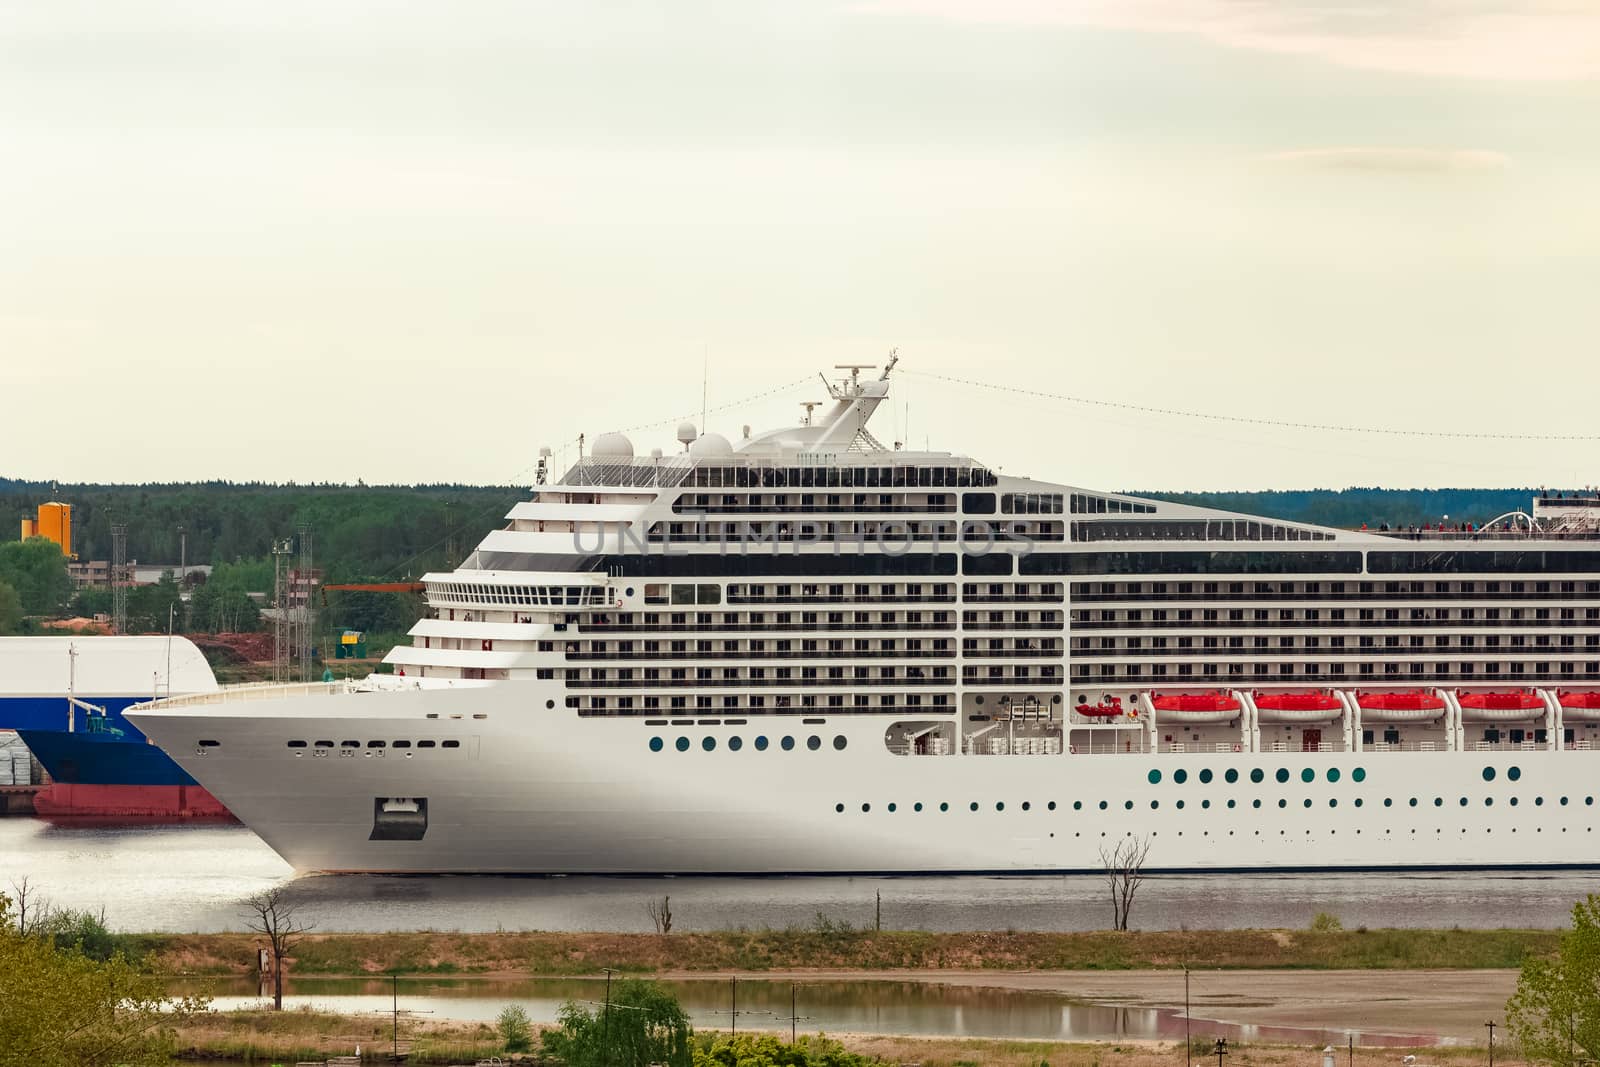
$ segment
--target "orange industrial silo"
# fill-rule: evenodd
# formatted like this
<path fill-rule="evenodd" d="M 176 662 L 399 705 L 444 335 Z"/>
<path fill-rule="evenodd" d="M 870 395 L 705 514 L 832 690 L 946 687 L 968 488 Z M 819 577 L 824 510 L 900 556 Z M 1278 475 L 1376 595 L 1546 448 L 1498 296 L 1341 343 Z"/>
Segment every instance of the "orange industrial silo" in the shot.
<path fill-rule="evenodd" d="M 72 505 L 58 502 L 50 502 L 38 506 L 37 535 L 46 537 L 58 544 L 65 556 L 71 556 L 71 519 Z"/>

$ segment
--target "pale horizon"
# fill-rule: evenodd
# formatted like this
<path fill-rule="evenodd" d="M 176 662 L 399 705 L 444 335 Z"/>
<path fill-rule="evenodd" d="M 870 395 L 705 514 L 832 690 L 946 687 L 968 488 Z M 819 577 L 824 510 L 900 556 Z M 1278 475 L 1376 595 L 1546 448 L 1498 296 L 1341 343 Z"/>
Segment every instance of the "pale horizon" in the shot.
<path fill-rule="evenodd" d="M 562 5 L 191 4 L 145 0 L 124 6 L 0 4 L 0 204 L 0 348 L 9 414 L 0 444 L 0 477 L 81 482 L 225 481 L 526 484 L 539 451 L 628 426 L 637 451 L 673 450 L 676 420 L 780 386 L 810 380 L 707 421 L 726 436 L 794 423 L 835 363 L 880 363 L 897 347 L 906 373 L 872 427 L 881 439 L 967 454 L 1004 472 L 1088 487 L 1176 491 L 1589 485 L 1600 481 L 1600 354 L 1593 308 L 1600 263 L 1599 14 L 1550 0 L 1468 11 L 1434 0 L 1355 10 L 1329 1 L 1238 6 L 1220 1 L 872 0 L 825 5 L 701 2 L 619 15 Z M 1205 414 L 1448 433 L 1547 434 L 1592 440 L 1414 439 L 1211 423 L 964 388 L 921 374 Z"/>

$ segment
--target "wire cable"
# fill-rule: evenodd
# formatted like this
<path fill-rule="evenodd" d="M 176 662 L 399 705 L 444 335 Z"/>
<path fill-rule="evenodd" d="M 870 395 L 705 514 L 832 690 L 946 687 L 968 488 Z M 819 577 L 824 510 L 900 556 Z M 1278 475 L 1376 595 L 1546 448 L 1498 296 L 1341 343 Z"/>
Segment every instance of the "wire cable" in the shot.
<path fill-rule="evenodd" d="M 1094 407 L 1215 422 L 1314 431 L 1419 438 L 1560 442 L 1600 442 L 1600 435 L 1556 434 L 1417 430 L 1301 422 L 1246 416 L 1193 411 L 1074 396 L 907 369 L 901 373 L 922 378 L 1009 394 L 1053 400 Z"/>

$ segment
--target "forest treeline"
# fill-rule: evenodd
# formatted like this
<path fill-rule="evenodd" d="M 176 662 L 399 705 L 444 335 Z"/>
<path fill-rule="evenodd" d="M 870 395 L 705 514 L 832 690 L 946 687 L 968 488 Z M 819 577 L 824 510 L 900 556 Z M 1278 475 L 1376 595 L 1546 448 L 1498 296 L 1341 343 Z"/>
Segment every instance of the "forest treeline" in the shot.
<path fill-rule="evenodd" d="M 1531 511 L 1532 498 L 1542 490 L 1531 488 L 1488 489 L 1462 488 L 1422 489 L 1349 488 L 1340 490 L 1323 489 L 1211 493 L 1130 491 L 1130 495 L 1142 496 L 1284 520 L 1353 529 L 1365 524 L 1375 530 L 1386 522 L 1391 528 L 1437 524 L 1441 521 L 1483 523 L 1512 511 Z"/>
<path fill-rule="evenodd" d="M 446 548 L 453 528 L 460 553 L 469 552 L 488 531 L 501 525 L 508 509 L 530 493 L 526 488 L 449 485 L 397 486 L 335 485 L 287 485 L 223 482 L 131 485 L 63 484 L 53 491 L 51 484 L 0 479 L 0 541 L 18 538 L 21 518 L 33 516 L 37 505 L 53 498 L 73 505 L 73 551 L 82 560 L 111 558 L 111 524 L 127 526 L 127 558 L 145 563 L 178 563 L 180 526 L 187 531 L 187 563 L 212 565 L 269 558 L 274 541 L 293 537 L 301 524 L 312 528 L 315 564 L 333 581 L 414 576 L 446 566 Z"/>

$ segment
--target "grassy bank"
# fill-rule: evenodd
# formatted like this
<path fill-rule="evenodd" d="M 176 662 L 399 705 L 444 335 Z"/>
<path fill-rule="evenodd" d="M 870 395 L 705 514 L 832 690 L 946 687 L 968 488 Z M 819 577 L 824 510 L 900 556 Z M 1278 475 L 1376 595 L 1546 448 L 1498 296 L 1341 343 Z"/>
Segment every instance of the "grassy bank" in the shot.
<path fill-rule="evenodd" d="M 211 1012 L 179 1031 L 179 1057 L 186 1060 L 235 1061 L 246 1063 L 291 1063 L 352 1054 L 357 1046 L 377 1060 L 381 1055 L 385 1062 L 393 1046 L 390 1020 L 372 1016 L 350 1016 L 297 1010 L 280 1012 L 252 1011 Z M 470 1063 L 504 1052 L 500 1040 L 489 1025 L 448 1021 L 415 1023 L 407 1020 L 402 1033 L 403 1047 L 410 1052 L 408 1062 L 422 1064 Z"/>
<path fill-rule="evenodd" d="M 823 922 L 810 928 L 659 935 L 520 932 L 470 934 L 435 932 L 312 935 L 296 948 L 291 970 L 298 975 L 353 976 L 384 973 L 458 975 L 505 973 L 552 976 L 596 974 L 603 968 L 641 974 L 675 971 L 759 971 L 815 969 L 1128 970 L 1189 966 L 1234 969 L 1473 969 L 1518 967 L 1526 957 L 1552 952 L 1562 933 L 1551 930 L 1269 930 L 1047 933 L 934 933 L 918 931 L 863 931 Z M 173 973 L 219 975 L 250 973 L 254 964 L 256 939 L 246 934 L 136 935 L 148 964 Z"/>
<path fill-rule="evenodd" d="M 251 1063 L 282 1063 L 352 1054 L 357 1043 L 374 1062 L 385 1061 L 392 1046 L 388 1021 L 295 1011 L 282 1012 L 216 1012 L 180 1033 L 183 1058 Z M 1044 1062 L 1056 1067 L 1169 1067 L 1182 1060 L 1182 1042 L 1075 1043 L 860 1035 L 846 1035 L 841 1041 L 847 1050 L 892 1064 L 915 1063 L 930 1067 L 1035 1067 Z M 492 1029 L 484 1024 L 425 1022 L 403 1024 L 402 1039 L 409 1051 L 408 1062 L 420 1064 L 470 1063 L 492 1055 L 505 1055 Z M 1303 1046 L 1246 1044 L 1231 1046 L 1228 1067 L 1275 1067 L 1309 1062 Z M 1431 1066 L 1450 1067 L 1481 1064 L 1484 1050 L 1470 1047 L 1432 1047 L 1424 1057 Z M 1399 1052 L 1393 1048 L 1356 1049 L 1354 1067 L 1393 1067 Z M 1207 1063 L 1208 1041 L 1196 1045 L 1196 1063 Z M 1342 1067 L 1348 1063 L 1342 1051 L 1337 1063 Z"/>

